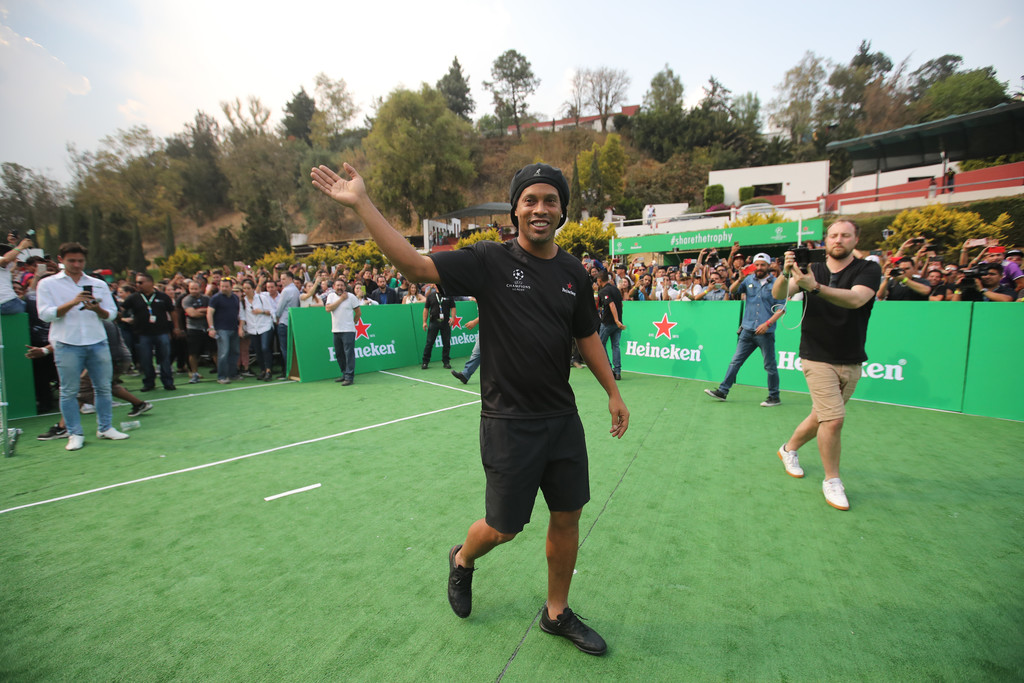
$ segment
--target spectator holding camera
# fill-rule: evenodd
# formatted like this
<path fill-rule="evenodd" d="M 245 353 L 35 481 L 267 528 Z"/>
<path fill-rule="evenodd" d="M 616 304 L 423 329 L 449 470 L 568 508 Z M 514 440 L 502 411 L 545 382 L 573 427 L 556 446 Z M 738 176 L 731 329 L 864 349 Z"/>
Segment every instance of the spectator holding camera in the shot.
<path fill-rule="evenodd" d="M 721 274 L 716 270 L 711 270 L 708 275 L 708 286 L 698 294 L 691 298 L 695 301 L 725 301 L 729 300 L 729 295 L 726 283 L 724 282 Z"/>
<path fill-rule="evenodd" d="M 0 314 L 7 315 L 25 312 L 26 308 L 24 300 L 16 294 L 13 283 L 13 275 L 18 264 L 18 259 L 23 251 L 32 247 L 32 240 L 27 237 L 23 239 L 15 246 L 14 244 L 17 240 L 17 232 L 11 231 L 8 236 L 9 248 L 0 258 Z"/>
<path fill-rule="evenodd" d="M 1014 301 L 1018 292 L 1013 288 L 1000 282 L 1003 275 L 1003 266 L 999 263 L 982 262 L 978 266 L 961 271 L 953 295 L 953 301 L 994 301 L 1001 302 Z"/>
<path fill-rule="evenodd" d="M 916 266 L 913 258 L 909 256 L 902 256 L 890 263 L 878 291 L 877 298 L 881 300 L 900 301 L 927 301 L 932 293 L 932 289 L 928 282 L 916 274 Z"/>

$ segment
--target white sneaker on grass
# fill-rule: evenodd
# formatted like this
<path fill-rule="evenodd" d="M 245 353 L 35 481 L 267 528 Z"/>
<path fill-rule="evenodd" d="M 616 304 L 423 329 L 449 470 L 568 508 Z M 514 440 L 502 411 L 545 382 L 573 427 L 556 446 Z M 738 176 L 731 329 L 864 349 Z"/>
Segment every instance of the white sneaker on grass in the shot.
<path fill-rule="evenodd" d="M 80 414 L 94 414 L 96 411 L 94 404 L 83 403 L 80 408 Z"/>
<path fill-rule="evenodd" d="M 131 435 L 118 431 L 115 427 L 111 427 L 104 431 L 97 431 L 97 437 L 102 439 L 119 440 L 128 439 Z"/>
<path fill-rule="evenodd" d="M 849 510 L 849 502 L 845 494 L 845 490 L 840 478 L 832 478 L 823 481 L 823 493 L 827 503 L 834 508 L 841 510 Z"/>
<path fill-rule="evenodd" d="M 783 463 L 787 474 L 796 478 L 800 478 L 804 477 L 804 472 L 799 463 L 797 451 L 793 450 L 786 450 L 786 444 L 783 444 L 778 451 L 778 456 Z"/>
<path fill-rule="evenodd" d="M 68 442 L 65 447 L 67 451 L 75 451 L 81 449 L 84 444 L 84 435 L 72 434 L 68 434 Z"/>

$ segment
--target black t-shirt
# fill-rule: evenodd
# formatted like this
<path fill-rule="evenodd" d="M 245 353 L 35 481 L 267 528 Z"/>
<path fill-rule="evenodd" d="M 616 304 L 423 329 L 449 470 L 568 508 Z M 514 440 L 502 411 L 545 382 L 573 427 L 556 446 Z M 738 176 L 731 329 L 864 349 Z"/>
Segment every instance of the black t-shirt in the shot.
<path fill-rule="evenodd" d="M 819 296 L 805 293 L 804 299 L 805 313 L 801 328 L 800 355 L 802 359 L 837 364 L 857 364 L 868 360 L 865 350 L 866 332 L 874 301 L 873 297 L 858 309 L 847 309 L 825 301 Z M 830 283 L 833 275 L 828 269 L 826 263 L 811 263 L 811 271 L 817 281 L 823 285 L 851 290 L 856 285 L 863 285 L 877 293 L 882 275 L 880 266 L 872 261 L 855 259 L 835 276 L 837 281 Z"/>
<path fill-rule="evenodd" d="M 575 398 L 568 381 L 573 337 L 583 338 L 597 332 L 598 324 L 590 280 L 580 261 L 560 249 L 553 259 L 540 259 L 524 251 L 515 239 L 504 243 L 482 242 L 457 250 L 432 255 L 446 292 L 451 295 L 472 295 L 477 300 L 480 317 L 482 415 L 489 418 L 523 419 L 576 414 Z"/>
<path fill-rule="evenodd" d="M 172 327 L 172 313 L 174 309 L 174 304 L 170 298 L 162 292 L 155 290 L 148 296 L 143 295 L 141 291 L 131 294 L 124 302 L 123 306 L 133 319 L 133 328 L 137 333 L 145 335 L 155 335 L 171 333 Z"/>
<path fill-rule="evenodd" d="M 449 321 L 452 308 L 456 305 L 454 299 L 435 290 L 426 296 L 427 297 L 424 305 L 430 319 L 436 321 Z"/>
<path fill-rule="evenodd" d="M 923 295 L 915 291 L 908 286 L 900 283 L 898 279 L 893 280 L 891 279 L 889 283 L 887 300 L 894 301 L 927 301 L 931 292 Z M 931 287 L 930 283 L 920 277 L 915 275 L 910 279 L 913 281 L 924 286 Z"/>
<path fill-rule="evenodd" d="M 617 287 L 609 282 L 598 293 L 600 309 L 601 309 L 601 323 L 615 326 L 616 322 L 612 314 L 609 304 L 614 303 L 618 319 L 621 323 L 623 313 L 621 293 Z"/>

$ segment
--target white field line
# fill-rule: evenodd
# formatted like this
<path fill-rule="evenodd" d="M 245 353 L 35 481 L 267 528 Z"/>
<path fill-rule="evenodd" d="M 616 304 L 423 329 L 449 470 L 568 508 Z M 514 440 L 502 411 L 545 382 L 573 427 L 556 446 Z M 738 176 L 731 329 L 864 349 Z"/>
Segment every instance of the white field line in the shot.
<path fill-rule="evenodd" d="M 387 421 L 316 438 L 297 442 L 196 466 L 109 485 L 54 498 L 0 510 L 0 514 L 75 498 L 116 488 L 200 470 L 282 450 L 332 439 L 356 433 L 420 418 L 444 412 L 478 404 L 479 400 Z"/>
<path fill-rule="evenodd" d="M 385 371 L 377 371 L 381 374 L 384 374 L 412 381 L 418 382 L 451 390 L 458 391 L 476 396 L 479 396 L 479 393 L 468 389 L 444 384 L 422 379 L 399 374 Z"/>
<path fill-rule="evenodd" d="M 313 485 L 308 486 L 277 494 L 264 498 L 264 500 L 268 502 L 274 500 L 287 496 L 315 489 L 321 487 L 321 482 Z"/>

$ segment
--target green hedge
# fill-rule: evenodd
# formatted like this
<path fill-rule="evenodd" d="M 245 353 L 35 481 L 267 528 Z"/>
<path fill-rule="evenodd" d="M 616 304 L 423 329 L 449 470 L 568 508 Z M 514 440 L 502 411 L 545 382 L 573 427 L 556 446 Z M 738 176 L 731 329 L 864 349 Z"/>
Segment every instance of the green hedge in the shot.
<path fill-rule="evenodd" d="M 724 203 L 725 198 L 724 193 L 724 186 L 720 184 L 706 186 L 704 193 L 704 206 L 708 207 Z"/>
<path fill-rule="evenodd" d="M 741 203 L 745 202 L 754 198 L 754 186 L 749 186 L 747 187 L 739 187 L 739 199 Z"/>

